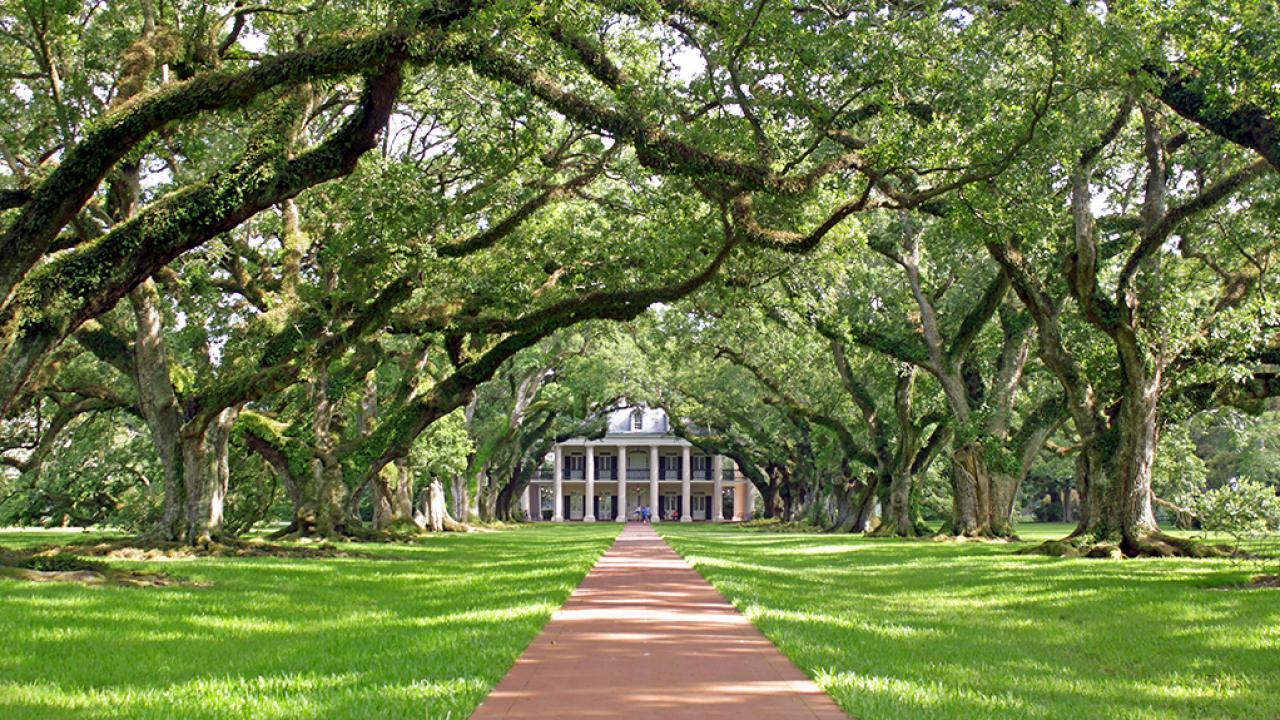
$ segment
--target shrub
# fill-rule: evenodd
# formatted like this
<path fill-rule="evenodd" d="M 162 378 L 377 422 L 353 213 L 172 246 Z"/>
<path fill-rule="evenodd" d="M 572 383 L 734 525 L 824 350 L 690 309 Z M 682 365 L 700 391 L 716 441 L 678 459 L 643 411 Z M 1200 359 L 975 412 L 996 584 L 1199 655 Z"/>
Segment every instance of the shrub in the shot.
<path fill-rule="evenodd" d="M 1204 530 L 1225 532 L 1237 536 L 1261 534 L 1280 527 L 1280 501 L 1274 488 L 1256 481 L 1245 479 L 1237 479 L 1225 485 L 1208 491 L 1195 498 L 1194 508 Z"/>

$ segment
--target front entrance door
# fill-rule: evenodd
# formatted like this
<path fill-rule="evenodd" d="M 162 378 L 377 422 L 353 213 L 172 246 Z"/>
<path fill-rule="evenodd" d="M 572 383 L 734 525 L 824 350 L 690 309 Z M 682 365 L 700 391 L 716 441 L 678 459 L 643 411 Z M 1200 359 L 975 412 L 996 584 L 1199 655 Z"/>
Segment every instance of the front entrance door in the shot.
<path fill-rule="evenodd" d="M 629 499 L 627 511 L 627 515 L 628 519 L 638 519 L 637 513 L 640 507 L 645 504 L 644 498 L 647 490 L 640 488 L 632 488 L 629 492 Z"/>
<path fill-rule="evenodd" d="M 680 497 L 672 492 L 662 497 L 663 504 L 661 516 L 663 520 L 671 520 L 681 511 L 681 504 Z"/>

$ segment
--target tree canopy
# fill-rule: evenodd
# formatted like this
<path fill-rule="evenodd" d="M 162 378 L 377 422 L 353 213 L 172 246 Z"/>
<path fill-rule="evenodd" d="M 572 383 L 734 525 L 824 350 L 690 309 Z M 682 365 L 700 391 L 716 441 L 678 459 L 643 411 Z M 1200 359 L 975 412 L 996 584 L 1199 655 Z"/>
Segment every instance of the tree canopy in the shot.
<path fill-rule="evenodd" d="M 631 401 L 663 407 L 694 445 L 729 457 L 761 492 L 764 512 L 847 530 L 907 535 L 1004 536 L 1047 495 L 1080 524 L 1061 552 L 1196 555 L 1206 548 L 1160 532 L 1156 512 L 1210 521 L 1198 498 L 1244 479 L 1275 495 L 1268 449 L 1256 447 L 1275 410 L 1278 292 L 1269 266 L 1277 248 L 1280 97 L 1272 79 L 1280 22 L 1268 3 L 840 2 L 649 0 L 206 3 L 180 0 L 0 2 L 0 328 L 0 520 L 124 524 L 156 539 L 208 543 L 273 518 L 296 534 L 365 535 L 466 521 L 516 518 L 516 501 L 555 440 L 600 432 L 601 413 Z"/>

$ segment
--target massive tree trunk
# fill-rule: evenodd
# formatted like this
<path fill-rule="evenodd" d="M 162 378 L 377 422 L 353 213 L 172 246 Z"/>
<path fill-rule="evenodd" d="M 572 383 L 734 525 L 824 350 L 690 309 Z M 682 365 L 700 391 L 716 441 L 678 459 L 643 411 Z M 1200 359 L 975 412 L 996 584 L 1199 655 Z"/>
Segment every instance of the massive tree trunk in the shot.
<path fill-rule="evenodd" d="M 379 530 L 413 521 L 412 484 L 412 473 L 406 460 L 401 459 L 387 465 L 372 479 L 374 515 L 374 526 Z"/>
<path fill-rule="evenodd" d="M 422 525 L 424 529 L 433 532 L 442 532 L 445 528 L 445 522 L 449 514 L 446 506 L 444 488 L 439 478 L 433 478 L 424 491 L 421 513 L 423 520 Z"/>
<path fill-rule="evenodd" d="M 335 462 L 328 462 L 318 459 L 313 462 L 313 491 L 309 496 L 310 505 L 308 514 L 313 520 L 312 526 L 316 535 L 328 538 L 338 537 L 349 534 L 347 504 L 349 491 L 341 465 Z M 305 525 L 299 528 L 301 534 L 307 529 Z"/>
<path fill-rule="evenodd" d="M 511 480 L 501 488 L 497 495 L 495 505 L 495 516 L 497 520 L 508 522 L 524 520 L 520 506 L 520 498 L 526 493 L 530 483 L 530 479 L 537 466 L 522 465 L 513 470 Z M 531 515 L 535 512 L 536 508 L 530 507 Z"/>
<path fill-rule="evenodd" d="M 807 521 L 817 524 L 816 519 L 818 502 L 822 495 L 820 481 L 815 480 L 815 484 L 805 490 L 799 502 L 799 506 L 796 510 L 796 518 Z"/>
<path fill-rule="evenodd" d="M 783 510 L 782 487 L 788 480 L 788 471 L 782 466 L 773 464 L 768 469 L 765 475 L 768 483 L 762 488 L 763 512 L 763 519 L 781 518 Z"/>
<path fill-rule="evenodd" d="M 872 534 L 882 536 L 914 537 L 927 533 L 928 529 L 918 521 L 914 497 L 917 480 L 927 469 L 936 453 L 951 433 L 945 422 L 939 422 L 928 441 L 922 445 L 920 441 L 924 427 L 915 417 L 914 405 L 915 367 L 909 366 L 897 372 L 894 401 L 897 430 L 895 452 L 890 456 L 884 456 L 880 461 L 882 479 L 880 488 L 883 516 Z"/>
<path fill-rule="evenodd" d="M 985 447 L 979 442 L 970 442 L 956 449 L 952 455 L 953 514 L 949 530 L 955 535 L 974 537 L 1008 537 L 1013 534 L 1012 515 L 1014 500 L 1020 484 L 1020 476 L 1014 473 L 991 471 L 984 457 Z"/>
<path fill-rule="evenodd" d="M 1160 372 L 1143 382 L 1129 382 L 1110 431 L 1090 439 L 1082 450 L 1077 466 L 1077 481 L 1080 494 L 1080 519 L 1077 529 L 1069 539 L 1077 546 L 1092 545 L 1099 555 L 1108 547 L 1113 547 L 1126 556 L 1151 555 L 1205 555 L 1218 553 L 1215 548 L 1165 534 L 1158 528 L 1153 509 L 1152 473 L 1158 436 L 1158 412 Z"/>
<path fill-rule="evenodd" d="M 163 320 L 158 304 L 158 294 L 154 282 L 148 279 L 129 294 L 136 321 L 133 370 L 140 408 L 163 468 L 163 496 L 161 516 L 148 536 L 163 540 L 177 540 L 182 537 L 184 492 L 181 433 L 182 425 L 182 411 L 172 384 L 167 349 L 163 333 Z"/>
<path fill-rule="evenodd" d="M 468 526 L 455 520 L 450 515 L 447 505 L 444 485 L 439 478 L 433 478 L 431 482 L 424 488 L 422 493 L 420 514 L 415 518 L 423 529 L 433 532 L 449 531 L 454 532 L 465 532 L 469 530 Z"/>
<path fill-rule="evenodd" d="M 492 476 L 496 469 L 487 464 L 484 468 L 475 473 L 475 491 L 472 497 L 472 506 L 469 513 L 483 522 L 493 522 L 496 518 L 498 495 L 500 491 L 500 487 Z"/>
<path fill-rule="evenodd" d="M 186 498 L 186 540 L 193 544 L 207 544 L 221 538 L 223 531 L 223 511 L 229 476 L 227 452 L 230 430 L 240 409 L 228 408 L 221 411 L 208 421 L 189 423 L 181 430 L 181 442 L 183 481 Z"/>
<path fill-rule="evenodd" d="M 877 491 L 881 483 L 880 479 L 875 473 L 868 473 L 866 482 L 851 482 L 849 478 L 845 478 L 844 482 L 839 482 L 833 490 L 837 508 L 837 517 L 830 531 L 838 533 L 853 533 L 866 532 L 874 515 L 874 511 L 877 498 Z"/>
<path fill-rule="evenodd" d="M 314 535 L 328 538 L 339 537 L 349 533 L 348 522 L 349 517 L 348 504 L 351 494 L 340 458 L 336 454 L 336 443 L 333 430 L 336 409 L 328 393 L 330 378 L 328 368 L 323 366 L 316 369 L 308 386 L 308 393 L 313 405 L 311 424 L 313 448 L 309 474 L 299 488 L 300 504 L 296 507 L 292 531 L 299 535 Z"/>
<path fill-rule="evenodd" d="M 1121 271 L 1110 299 L 1100 292 L 1100 249 L 1092 207 L 1091 184 L 1093 160 L 1123 129 L 1134 103 L 1127 99 L 1101 141 L 1082 154 L 1071 174 L 1071 211 L 1075 242 L 1067 272 L 1068 287 L 1086 321 L 1109 339 L 1118 359 L 1122 388 L 1117 408 L 1100 398 L 1080 363 L 1067 348 L 1059 321 L 1061 306 L 1015 246 L 990 243 L 988 248 L 1012 279 L 1017 292 L 1031 312 L 1039 330 L 1041 358 L 1062 384 L 1082 446 L 1075 470 L 1081 517 L 1077 530 L 1065 540 L 1047 543 L 1042 550 L 1100 555 L 1131 555 L 1216 554 L 1218 549 L 1160 533 L 1152 509 L 1151 474 L 1158 435 L 1157 414 L 1164 369 L 1173 358 L 1142 310 L 1159 307 L 1162 249 L 1180 221 L 1224 199 L 1231 188 L 1251 179 L 1247 171 L 1238 172 L 1182 205 L 1176 219 L 1167 206 L 1167 153 L 1158 113 L 1142 105 L 1147 168 L 1140 240 Z M 1237 302 L 1225 294 L 1220 302 Z"/>
<path fill-rule="evenodd" d="M 471 504 L 470 485 L 466 474 L 460 473 L 452 476 L 451 489 L 451 501 L 452 509 L 451 514 L 456 518 L 460 518 L 466 521 L 470 519 L 470 508 Z"/>
<path fill-rule="evenodd" d="M 892 478 L 889 485 L 887 501 L 880 525 L 877 529 L 877 534 L 887 535 L 891 534 L 906 537 L 913 537 L 918 535 L 913 498 L 913 491 L 916 484 L 916 478 L 908 473 L 897 473 Z"/>

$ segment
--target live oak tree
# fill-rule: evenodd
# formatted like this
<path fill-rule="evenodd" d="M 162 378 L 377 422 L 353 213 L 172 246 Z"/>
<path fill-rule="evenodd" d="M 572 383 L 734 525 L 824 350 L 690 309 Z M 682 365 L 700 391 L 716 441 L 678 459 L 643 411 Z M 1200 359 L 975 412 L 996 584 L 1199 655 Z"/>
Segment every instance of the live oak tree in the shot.
<path fill-rule="evenodd" d="M 1082 518 L 1073 543 L 1107 543 L 1126 554 L 1200 552 L 1198 546 L 1159 532 L 1152 509 L 1151 472 L 1156 451 L 1162 395 L 1207 365 L 1242 368 L 1259 359 L 1250 349 L 1271 345 L 1266 323 L 1267 274 L 1255 261 L 1269 252 L 1269 233 L 1250 221 L 1261 208 L 1238 195 L 1244 187 L 1268 187 L 1269 161 L 1240 152 L 1217 137 L 1180 124 L 1143 86 L 1122 85 L 1109 99 L 1109 121 L 1082 138 L 1060 178 L 1070 203 L 1045 200 L 1043 220 L 1016 228 L 992 214 L 978 217 L 991 225 L 987 245 L 1037 324 L 1040 358 L 1061 383 L 1082 445 L 1077 462 L 1077 484 L 1082 494 Z M 1056 260 L 1065 271 L 1057 278 L 1046 272 Z M 1090 343 L 1102 343 L 1101 357 L 1090 357 Z M 1070 298 L 1074 312 L 1064 309 L 1064 299 Z M 1067 324 L 1087 326 L 1087 333 Z M 1057 204 L 1057 218 L 1048 210 Z M 1036 204 L 1024 203 L 1024 213 Z"/>
<path fill-rule="evenodd" d="M 0 237 L 0 320 L 4 324 L 2 406 L 7 409 L 27 386 L 38 366 L 65 338 L 87 320 L 103 312 L 166 263 L 254 215 L 313 186 L 350 173 L 359 157 L 372 148 L 392 111 L 408 65 L 466 66 L 494 81 L 525 90 L 568 118 L 633 145 L 642 164 L 664 173 L 706 177 L 743 186 L 718 188 L 743 202 L 752 190 L 796 195 L 848 162 L 792 163 L 788 173 L 680 138 L 633 107 L 637 97 L 627 91 L 632 79 L 585 31 L 551 16 L 530 24 L 519 15 L 460 1 L 428 4 L 398 17 L 387 28 L 315 42 L 302 49 L 261 58 L 252 64 L 230 62 L 243 24 L 241 13 L 231 13 L 224 27 L 198 27 L 201 36 L 158 48 L 158 38 L 170 35 L 147 5 L 126 81 L 115 85 L 134 96 L 106 109 L 80 137 L 64 137 L 60 159 L 44 178 L 31 180 L 5 198 L 13 213 Z M 117 165 L 157 133 L 215 112 L 249 105 L 257 110 L 274 101 L 277 111 L 267 112 L 236 160 L 191 183 L 155 198 L 107 230 L 71 226 Z M 306 150 L 293 147 L 292 129 L 301 118 L 297 107 L 288 108 L 299 85 L 366 74 L 357 108 Z M 610 98 L 602 100 L 566 91 L 541 71 L 540 65 L 563 65 L 566 51 L 585 75 L 604 85 Z M 486 29 L 529 42 L 523 55 L 479 41 Z M 54 104 L 61 103 L 57 77 L 46 72 Z M 152 92 L 138 92 L 157 74 L 163 84 Z M 718 23 L 694 13 L 713 33 Z M 587 21 L 603 21 L 608 13 L 588 13 Z M 170 69 L 181 70 L 176 81 L 168 77 Z"/>
<path fill-rule="evenodd" d="M 772 400 L 759 427 L 721 425 L 765 490 L 817 496 L 827 477 L 850 477 L 840 463 L 870 447 L 898 531 L 906 521 L 903 472 L 887 473 L 894 432 L 879 423 L 893 404 L 902 449 L 930 447 L 944 425 L 954 436 L 958 505 L 953 530 L 1004 534 L 1017 471 L 1052 415 L 1027 397 L 1029 314 L 1038 358 L 1059 384 L 1081 444 L 1079 478 L 1088 516 L 1080 534 L 1132 553 L 1188 550 L 1154 533 L 1148 490 L 1164 397 L 1225 401 L 1228 379 L 1252 395 L 1269 393 L 1270 284 L 1277 103 L 1264 60 L 1277 43 L 1270 9 L 1238 3 L 1227 13 L 1141 2 L 1118 7 L 1021 3 L 742 3 L 676 0 L 558 4 L 437 0 L 415 3 L 224 5 L 141 1 L 100 4 L 11 2 L 0 9 L 0 73 L 17 90 L 0 101 L 6 120 L 0 146 L 0 412 L 19 441 L 8 458 L 33 478 L 60 433 L 119 412 L 146 426 L 159 460 L 164 498 L 157 536 L 216 539 L 233 463 L 249 445 L 286 480 L 298 532 L 351 531 L 368 491 L 377 523 L 390 526 L 410 514 L 414 448 L 498 374 L 526 365 L 520 355 L 586 319 L 626 320 L 726 279 L 742 288 L 839 238 L 842 228 L 899 217 L 924 229 L 876 243 L 920 331 L 914 351 L 852 357 L 860 326 L 839 315 L 795 311 L 795 296 L 825 297 L 822 286 L 761 293 L 756 337 L 782 337 L 769 313 L 806 324 L 794 348 L 833 359 L 837 373 L 792 387 L 746 355 L 734 361 Z M 496 515 L 548 438 L 568 429 L 540 414 L 504 447 Z M 963 264 L 986 250 L 999 266 L 948 273 L 939 257 Z M 842 362 L 879 368 L 856 394 Z M 951 421 L 920 425 L 939 403 Z M 498 401 L 494 417 L 522 416 Z"/>
<path fill-rule="evenodd" d="M 699 317 L 678 306 L 650 315 L 629 327 L 628 343 L 635 349 L 626 365 L 628 375 L 642 388 L 630 397 L 666 411 L 672 432 L 707 453 L 720 454 L 731 459 L 738 472 L 752 485 L 763 499 L 763 517 L 791 517 L 795 511 L 794 502 L 798 497 L 816 501 L 816 494 L 801 486 L 801 466 L 814 462 L 810 446 L 796 442 L 792 419 L 778 406 L 767 403 L 768 394 L 743 369 L 719 360 L 703 335 L 689 331 Z"/>
<path fill-rule="evenodd" d="M 556 334 L 508 361 L 492 380 L 478 387 L 466 413 L 474 447 L 466 474 L 475 480 L 474 501 L 481 521 L 518 519 L 519 502 L 554 442 L 572 437 L 598 437 L 604 433 L 609 411 L 622 402 L 625 394 L 602 349 L 611 333 L 606 325 L 588 324 Z"/>
<path fill-rule="evenodd" d="M 1020 485 L 1046 441 L 1065 417 L 1058 391 L 1031 393 L 1037 386 L 1027 374 L 1028 353 L 1033 340 L 1034 322 L 1008 292 L 1009 283 L 1002 270 L 991 266 L 962 228 L 921 215 L 899 214 L 869 225 L 867 247 L 883 261 L 870 261 L 859 279 L 844 284 L 847 293 L 838 301 L 849 328 L 835 337 L 920 369 L 933 377 L 945 398 L 951 444 L 952 517 L 944 530 L 957 535 L 1004 536 L 1012 534 L 1012 516 Z M 874 283 L 868 278 L 896 272 L 903 282 L 899 285 Z M 849 273 L 859 272 L 857 262 L 845 262 Z"/>
<path fill-rule="evenodd" d="M 837 511 L 833 523 L 838 531 L 870 531 L 876 504 L 885 506 L 887 519 L 878 526 L 881 533 L 913 535 L 924 530 L 912 499 L 916 486 L 950 433 L 940 414 L 931 410 L 930 389 L 917 388 L 915 370 L 892 359 L 850 349 L 832 327 L 834 321 L 795 296 L 797 291 L 777 286 L 787 282 L 770 280 L 765 286 L 752 286 L 750 294 L 764 307 L 747 305 L 747 293 L 729 294 L 736 299 L 694 314 L 694 328 L 685 330 L 690 340 L 673 355 L 682 358 L 701 357 L 704 363 L 726 362 L 745 372 L 749 383 L 762 389 L 759 397 L 726 416 L 726 400 L 713 398 L 733 381 L 723 381 L 700 392 L 697 397 L 704 411 L 695 416 L 711 428 L 733 428 L 719 433 L 725 446 L 736 435 L 757 438 L 755 445 L 782 448 L 781 459 L 761 463 L 765 470 L 761 489 L 769 516 L 775 511 L 773 498 L 781 494 L 802 494 L 814 499 L 829 492 Z M 760 419 L 750 417 L 759 405 L 768 406 L 783 438 L 761 443 Z M 796 280 L 821 278 L 827 268 L 821 264 L 828 256 L 796 267 Z M 697 386 L 686 381 L 681 387 Z"/>

